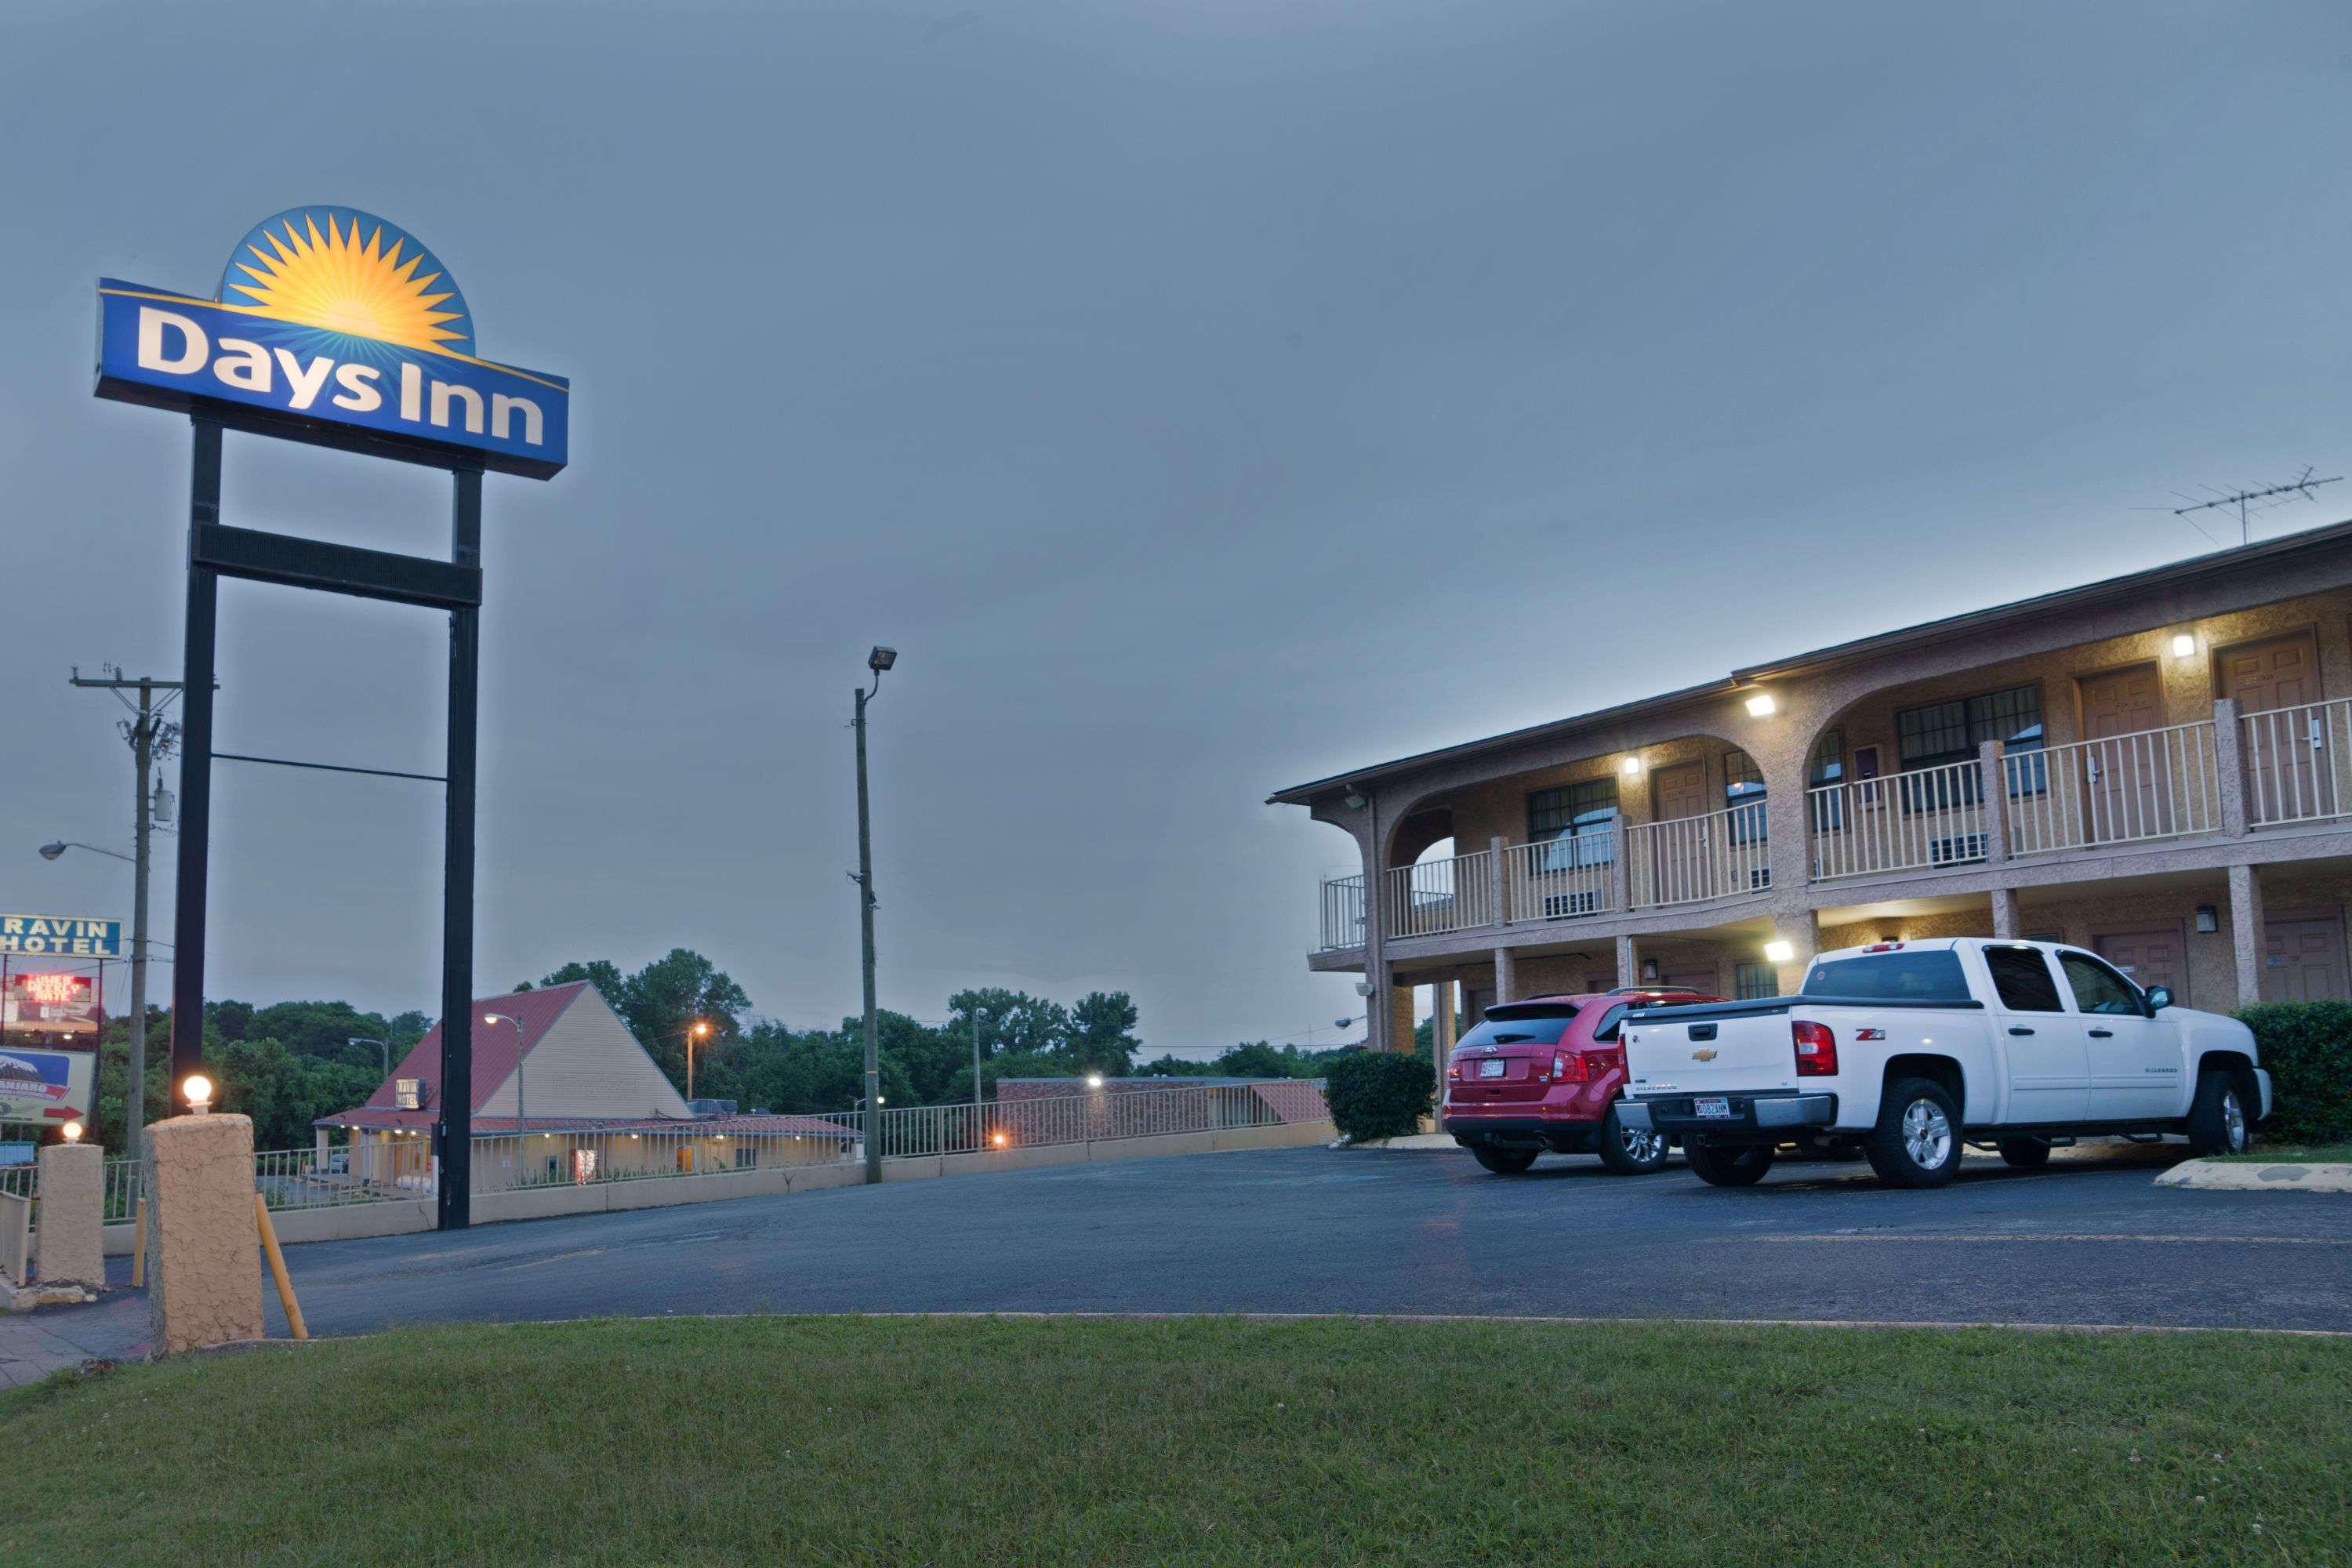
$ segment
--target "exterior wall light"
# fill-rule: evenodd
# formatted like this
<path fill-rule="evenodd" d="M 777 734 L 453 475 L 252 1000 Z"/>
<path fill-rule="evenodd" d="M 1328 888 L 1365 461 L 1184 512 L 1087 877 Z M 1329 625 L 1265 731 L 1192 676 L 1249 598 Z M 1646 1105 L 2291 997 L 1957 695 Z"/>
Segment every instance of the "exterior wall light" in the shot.
<path fill-rule="evenodd" d="M 2171 639 L 2171 651 L 2174 657 L 2183 658 L 2193 657 L 2197 650 L 2197 639 L 2193 634 L 2182 633 L 2174 636 Z"/>
<path fill-rule="evenodd" d="M 867 662 L 869 668 L 877 674 L 893 668 L 898 655 L 897 649 L 876 645 L 870 651 Z"/>
<path fill-rule="evenodd" d="M 209 1113 L 213 1097 L 214 1086 L 209 1079 L 201 1073 L 187 1076 L 181 1087 L 191 1114 L 203 1115 Z"/>
<path fill-rule="evenodd" d="M 62 1135 L 68 1143 L 77 1143 L 84 1134 L 84 1124 L 79 1120 L 72 1120 L 65 1123 L 61 1130 Z"/>
<path fill-rule="evenodd" d="M 1350 790 L 1344 799 L 1345 806 L 1351 811 L 1362 811 L 1369 804 L 1369 798 L 1359 791 Z"/>
<path fill-rule="evenodd" d="M 1790 961 L 1794 954 L 1793 943 L 1786 941 L 1774 941 L 1766 943 L 1763 948 L 1763 954 L 1768 961 L 1778 963 Z"/>
<path fill-rule="evenodd" d="M 2201 904 L 2195 908 L 2195 930 L 2200 933 L 2210 934 L 2218 931 L 2218 910 L 2216 905 Z"/>
<path fill-rule="evenodd" d="M 1638 775 L 1641 772 L 1643 765 L 1641 758 L 1637 755 L 1625 757 L 1621 764 L 1622 773 L 1629 776 Z"/>
<path fill-rule="evenodd" d="M 1746 709 L 1749 715 L 1759 718 L 1771 716 L 1777 710 L 1777 703 L 1769 693 L 1759 693 L 1748 698 L 1746 702 Z"/>
<path fill-rule="evenodd" d="M 1646 959 L 1641 962 L 1640 972 L 1643 982 L 1656 983 L 1660 977 L 1659 966 L 1654 959 Z"/>

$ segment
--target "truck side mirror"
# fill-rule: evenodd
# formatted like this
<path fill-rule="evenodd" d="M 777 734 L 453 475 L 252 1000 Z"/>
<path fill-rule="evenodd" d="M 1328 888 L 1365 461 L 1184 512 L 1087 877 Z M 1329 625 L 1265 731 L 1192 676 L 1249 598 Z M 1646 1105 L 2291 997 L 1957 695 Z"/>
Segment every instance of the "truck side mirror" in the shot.
<path fill-rule="evenodd" d="M 2173 1004 L 2173 998 L 2168 987 L 2160 985 L 2151 988 L 2146 994 L 2147 1005 L 2151 1016 L 2158 1011 Z"/>

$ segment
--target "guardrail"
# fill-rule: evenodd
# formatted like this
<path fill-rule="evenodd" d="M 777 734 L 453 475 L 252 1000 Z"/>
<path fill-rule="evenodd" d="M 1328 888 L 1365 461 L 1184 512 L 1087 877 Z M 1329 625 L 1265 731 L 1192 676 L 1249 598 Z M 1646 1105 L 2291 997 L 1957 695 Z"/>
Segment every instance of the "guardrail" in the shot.
<path fill-rule="evenodd" d="M 2007 796 L 2004 828 L 2011 857 L 2219 831 L 2221 821 L 2212 721 L 2208 721 L 2002 754 L 2000 763 Z"/>
<path fill-rule="evenodd" d="M 2352 698 L 2242 714 L 2240 723 L 2245 773 L 2247 815 L 2250 826 L 2263 826 L 2333 819 L 2352 810 Z"/>

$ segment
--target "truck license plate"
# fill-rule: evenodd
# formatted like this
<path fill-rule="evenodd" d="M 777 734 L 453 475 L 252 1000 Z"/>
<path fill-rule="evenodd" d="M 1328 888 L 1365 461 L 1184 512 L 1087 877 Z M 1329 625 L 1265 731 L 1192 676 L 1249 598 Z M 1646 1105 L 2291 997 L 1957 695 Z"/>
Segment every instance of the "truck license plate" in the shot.
<path fill-rule="evenodd" d="M 1727 1098 L 1711 1097 L 1695 1099 L 1693 1105 L 1693 1113 L 1697 1119 L 1727 1119 L 1733 1114 Z"/>
<path fill-rule="evenodd" d="M 1478 1076 L 1482 1079 L 1499 1079 L 1504 1077 L 1507 1069 L 1506 1060 L 1498 1058 L 1487 1058 L 1481 1060 L 1478 1066 Z"/>

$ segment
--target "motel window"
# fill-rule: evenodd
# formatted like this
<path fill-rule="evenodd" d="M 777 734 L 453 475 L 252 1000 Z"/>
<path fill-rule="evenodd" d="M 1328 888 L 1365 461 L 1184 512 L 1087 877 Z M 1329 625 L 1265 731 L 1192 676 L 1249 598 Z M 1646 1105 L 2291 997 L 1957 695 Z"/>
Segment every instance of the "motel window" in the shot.
<path fill-rule="evenodd" d="M 1899 710 L 1895 715 L 1900 770 L 1906 771 L 1974 759 L 1984 741 L 1999 741 L 2011 751 L 2037 750 L 2044 744 L 2041 694 L 2038 686 L 2029 685 Z"/>
<path fill-rule="evenodd" d="M 1611 839 L 1607 837 L 1619 805 L 1617 781 L 1612 775 L 1560 787 L 1532 792 L 1528 796 L 1529 843 L 1557 842 L 1561 847 L 1547 858 L 1546 870 L 1555 870 L 1609 864 L 1612 854 Z"/>
<path fill-rule="evenodd" d="M 1744 962 L 1737 964 L 1735 971 L 1735 995 L 1738 1000 L 1759 1000 L 1773 998 L 1779 994 L 1777 968 L 1769 963 Z"/>
<path fill-rule="evenodd" d="M 1768 838 L 1765 779 L 1755 761 L 1745 752 L 1734 751 L 1726 754 L 1723 764 L 1730 841 L 1735 844 L 1762 843 Z"/>
<path fill-rule="evenodd" d="M 1817 742 L 1808 769 L 1808 791 L 1826 790 L 1845 781 L 1843 728 L 1833 726 L 1824 731 Z M 1810 795 L 1814 830 L 1823 832 L 1837 831 L 1844 827 L 1844 791 Z"/>

